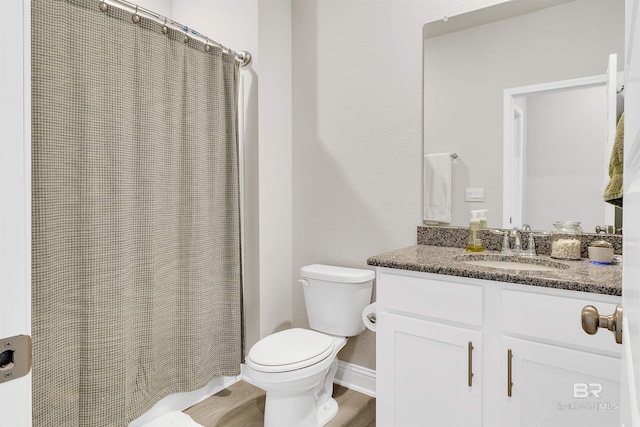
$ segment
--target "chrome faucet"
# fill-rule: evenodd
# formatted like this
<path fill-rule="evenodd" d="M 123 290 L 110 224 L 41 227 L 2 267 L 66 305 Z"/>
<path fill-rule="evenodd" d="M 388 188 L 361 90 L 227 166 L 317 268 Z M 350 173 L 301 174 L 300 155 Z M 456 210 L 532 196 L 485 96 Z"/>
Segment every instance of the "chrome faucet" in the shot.
<path fill-rule="evenodd" d="M 499 234 L 503 236 L 501 252 L 502 255 L 514 255 L 518 256 L 525 255 L 536 255 L 535 249 L 535 245 L 533 241 L 533 233 L 528 225 L 524 225 L 522 230 L 515 228 L 511 230 L 489 230 L 495 234 Z M 526 232 L 529 232 L 529 248 L 525 251 L 522 250 L 521 231 Z M 513 250 L 511 249 L 510 238 L 514 238 Z"/>

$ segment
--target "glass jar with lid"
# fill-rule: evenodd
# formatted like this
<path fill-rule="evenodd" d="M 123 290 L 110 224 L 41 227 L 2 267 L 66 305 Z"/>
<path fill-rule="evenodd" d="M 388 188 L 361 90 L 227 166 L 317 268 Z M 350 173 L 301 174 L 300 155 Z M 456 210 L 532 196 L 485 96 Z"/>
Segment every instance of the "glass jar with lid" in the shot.
<path fill-rule="evenodd" d="M 581 259 L 582 239 L 582 230 L 580 226 L 580 222 L 572 221 L 559 221 L 554 223 L 554 229 L 551 238 L 551 257 L 556 259 L 577 260 Z"/>

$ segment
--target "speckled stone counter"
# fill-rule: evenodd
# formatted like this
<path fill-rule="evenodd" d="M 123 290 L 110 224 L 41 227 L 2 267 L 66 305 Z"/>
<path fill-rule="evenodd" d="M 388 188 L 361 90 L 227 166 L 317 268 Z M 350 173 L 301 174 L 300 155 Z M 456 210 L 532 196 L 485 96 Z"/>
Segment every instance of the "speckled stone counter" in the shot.
<path fill-rule="evenodd" d="M 415 271 L 519 284 L 620 296 L 622 291 L 622 268 L 621 264 L 602 266 L 592 265 L 587 258 L 574 261 L 555 260 L 543 255 L 536 257 L 541 262 L 558 262 L 567 267 L 551 271 L 526 271 L 475 266 L 455 259 L 460 256 L 466 257 L 467 252 L 462 248 L 420 244 L 370 257 L 367 261 L 368 265 Z M 499 258 L 499 253 L 495 251 L 484 251 L 482 255 L 495 255 Z"/>
<path fill-rule="evenodd" d="M 417 243 L 424 245 L 440 246 L 464 248 L 467 242 L 469 231 L 467 227 L 443 226 L 418 226 L 417 231 Z M 612 244 L 615 254 L 622 254 L 622 235 L 616 235 L 597 234 L 589 233 L 584 233 L 582 239 L 581 256 L 584 258 L 588 257 L 588 247 L 591 242 L 598 240 L 605 240 Z M 523 251 L 527 247 L 529 235 L 533 233 L 534 242 L 536 247 L 537 254 L 542 255 L 549 255 L 551 251 L 550 235 L 536 232 L 521 232 L 521 239 Z M 493 233 L 489 230 L 481 230 L 481 238 L 486 249 L 500 251 L 502 244 L 502 235 Z M 514 240 L 511 236 L 510 243 L 513 247 Z"/>

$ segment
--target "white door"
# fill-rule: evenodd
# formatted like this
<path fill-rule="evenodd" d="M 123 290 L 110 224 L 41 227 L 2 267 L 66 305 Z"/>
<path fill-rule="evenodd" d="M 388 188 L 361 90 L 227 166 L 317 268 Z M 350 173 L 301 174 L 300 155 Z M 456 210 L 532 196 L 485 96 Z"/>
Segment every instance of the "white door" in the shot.
<path fill-rule="evenodd" d="M 636 0 L 627 0 L 625 12 L 625 87 L 624 91 L 625 103 L 625 148 L 623 228 L 623 308 L 624 312 L 623 329 L 623 365 L 621 393 L 622 399 L 622 424 L 628 426 L 640 426 L 640 420 L 638 388 L 640 384 L 640 181 L 640 44 L 640 3 Z"/>
<path fill-rule="evenodd" d="M 31 222 L 30 203 L 30 6 L 29 0 L 0 0 L 0 354 L 12 345 L 1 338 L 30 334 L 30 226 Z M 31 374 L 0 383 L 0 426 L 31 426 Z M 7 368 L 0 367 L 0 376 L 7 376 Z M 21 357 L 15 353 L 13 357 Z"/>

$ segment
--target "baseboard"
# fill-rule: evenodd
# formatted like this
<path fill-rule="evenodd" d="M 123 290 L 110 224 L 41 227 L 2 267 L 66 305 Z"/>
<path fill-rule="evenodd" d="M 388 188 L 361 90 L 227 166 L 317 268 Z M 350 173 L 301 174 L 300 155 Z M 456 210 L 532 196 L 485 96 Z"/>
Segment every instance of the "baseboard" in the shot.
<path fill-rule="evenodd" d="M 338 360 L 338 367 L 334 381 L 337 384 L 367 395 L 376 398 L 376 371 L 361 366 Z"/>
<path fill-rule="evenodd" d="M 139 427 L 167 413 L 174 411 L 182 411 L 192 406 L 217 393 L 235 383 L 241 380 L 241 376 L 236 376 L 232 377 L 221 377 L 215 378 L 205 386 L 197 390 L 190 392 L 178 393 L 170 395 L 162 399 L 157 403 L 147 412 L 129 424 L 129 427 Z"/>

